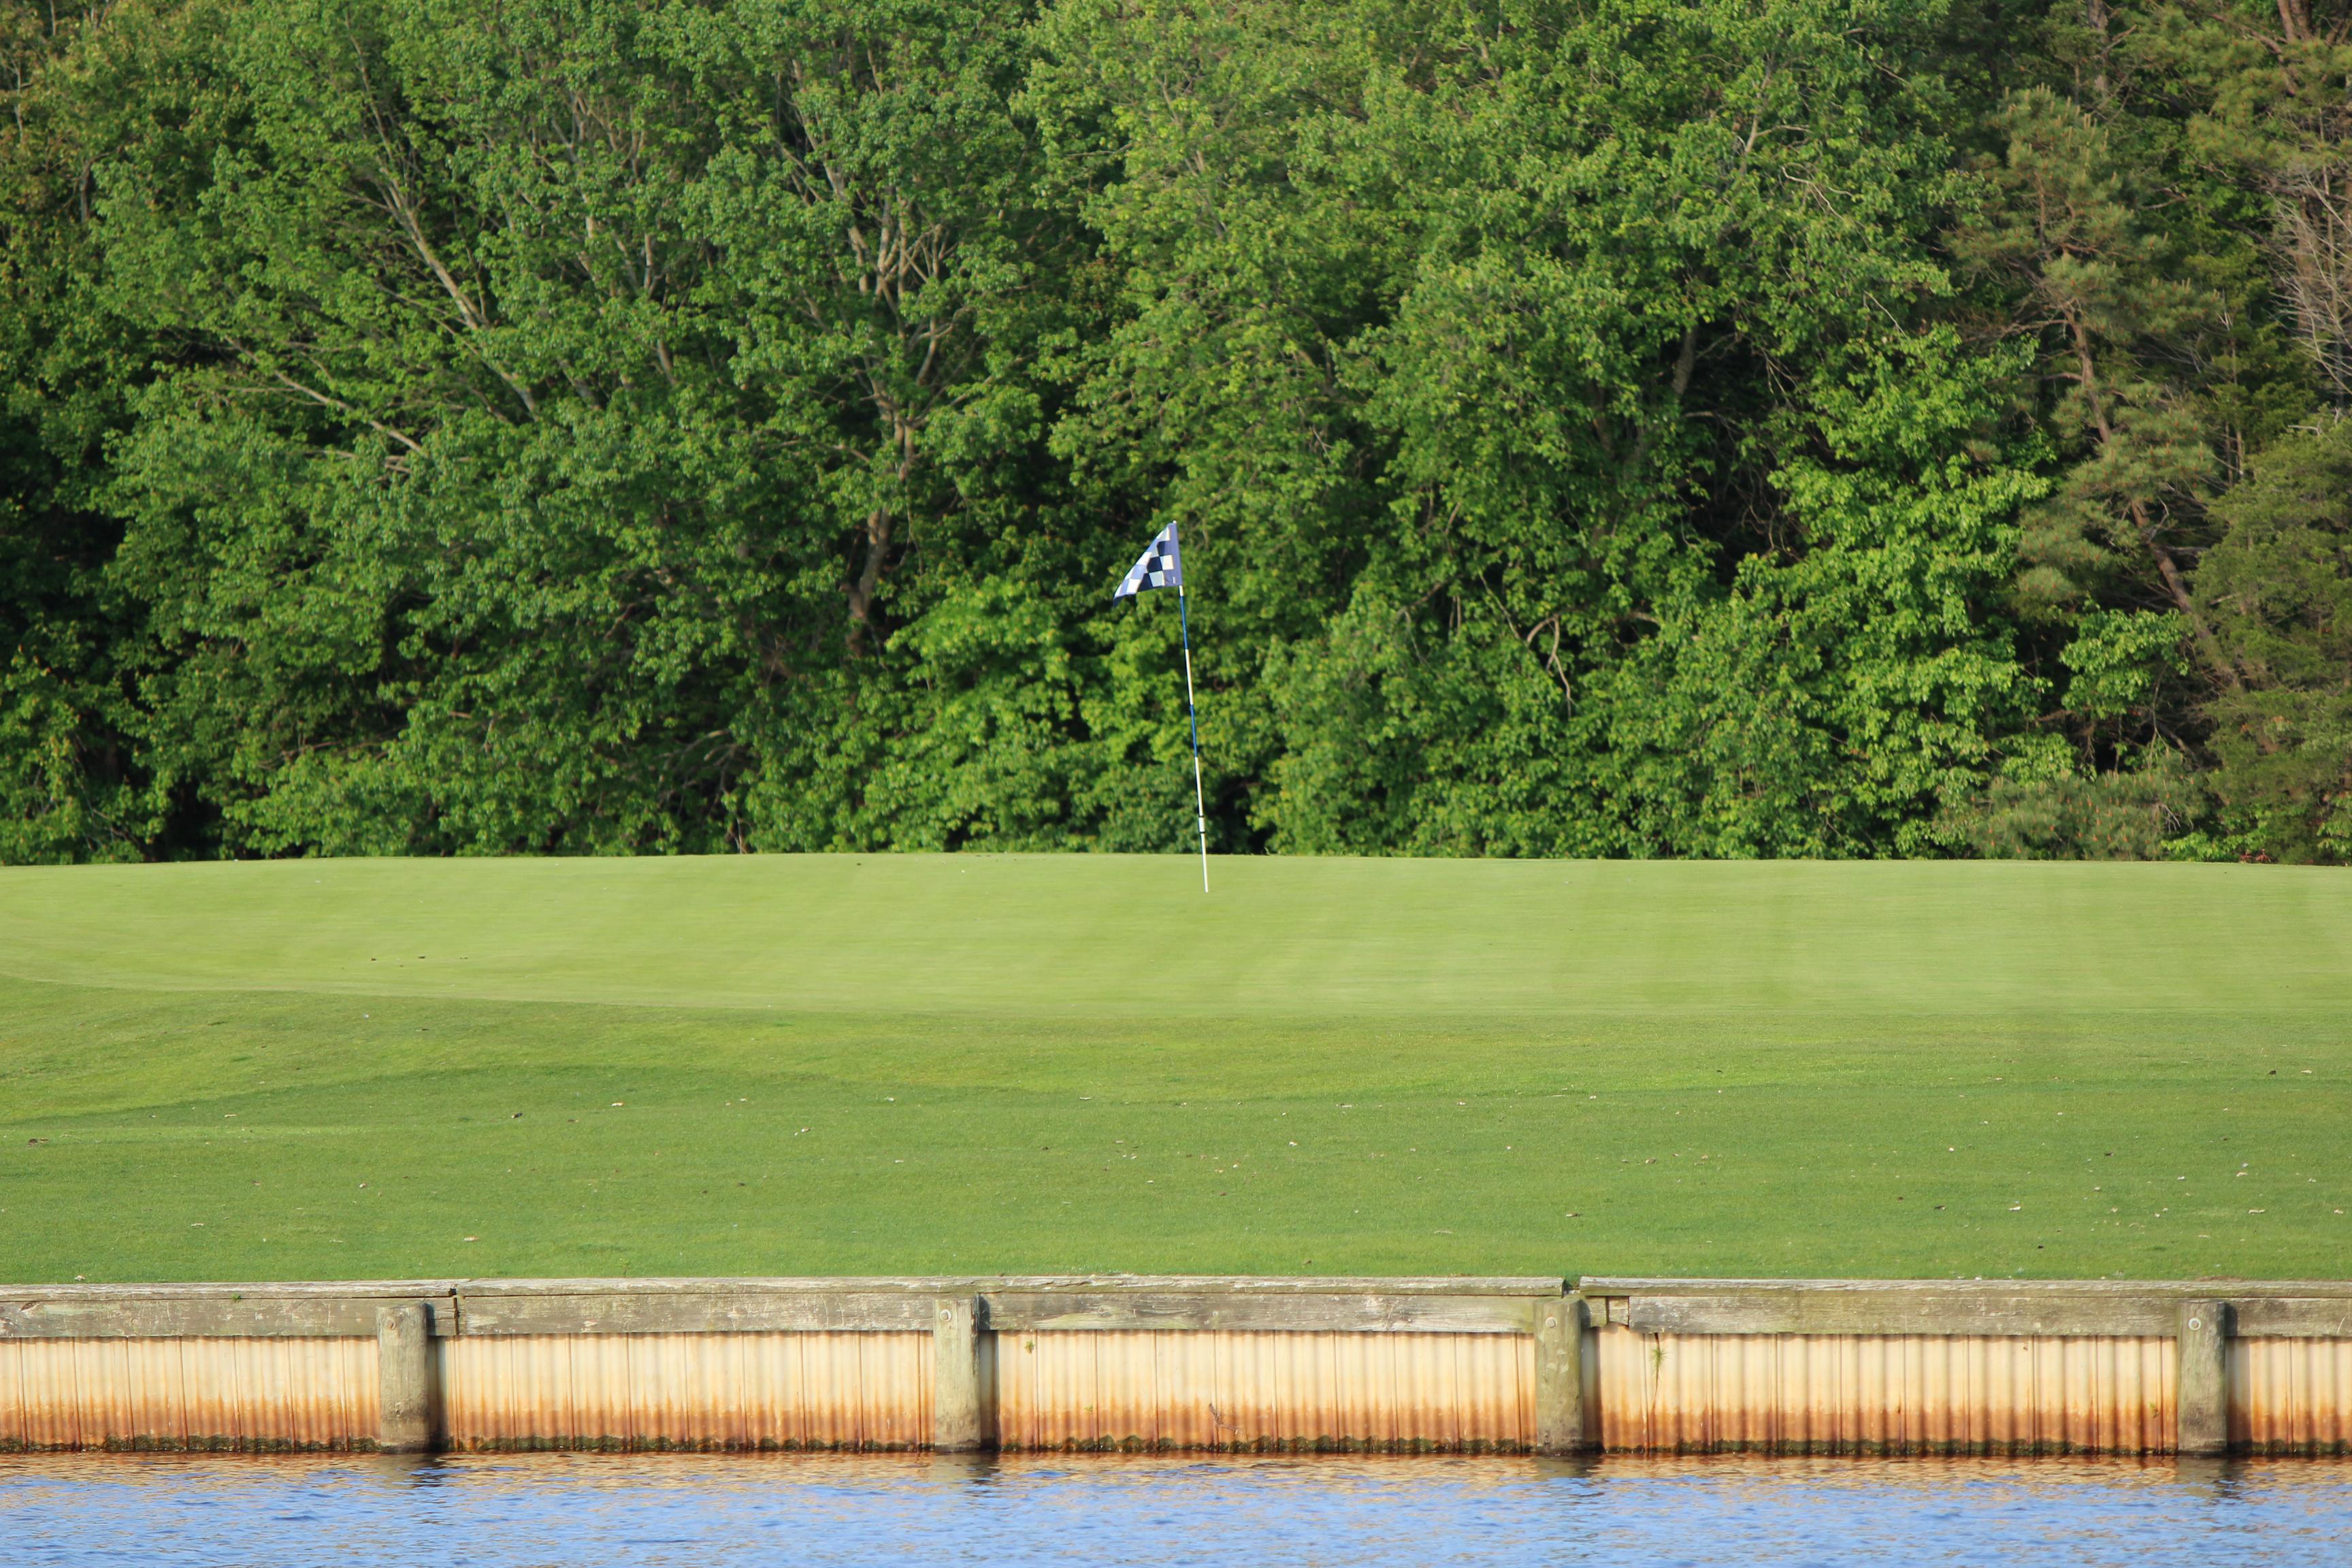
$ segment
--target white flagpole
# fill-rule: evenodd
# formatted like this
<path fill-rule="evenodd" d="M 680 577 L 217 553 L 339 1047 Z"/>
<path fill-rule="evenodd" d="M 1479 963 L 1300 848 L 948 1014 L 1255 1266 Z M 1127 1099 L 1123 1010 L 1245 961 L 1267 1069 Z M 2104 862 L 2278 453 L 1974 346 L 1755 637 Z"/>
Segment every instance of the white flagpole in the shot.
<path fill-rule="evenodd" d="M 1202 793 L 1197 720 L 1194 705 L 1192 675 L 1189 647 L 1189 622 L 1183 586 L 1179 583 L 1180 625 L 1182 634 L 1187 689 L 1187 704 L 1195 771 L 1196 795 L 1196 822 L 1198 829 L 1204 895 L 1209 891 L 1208 862 L 1206 853 L 1204 797 Z"/>

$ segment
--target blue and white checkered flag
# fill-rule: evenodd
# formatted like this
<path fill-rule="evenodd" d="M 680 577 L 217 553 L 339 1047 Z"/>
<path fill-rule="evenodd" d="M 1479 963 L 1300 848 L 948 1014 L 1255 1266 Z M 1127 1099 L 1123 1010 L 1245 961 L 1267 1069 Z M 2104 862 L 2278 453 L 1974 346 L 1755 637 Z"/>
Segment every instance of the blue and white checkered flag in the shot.
<path fill-rule="evenodd" d="M 1114 595 L 1114 601 L 1150 589 L 1181 588 L 1183 582 L 1176 523 L 1172 522 L 1158 535 L 1126 575 Z"/>

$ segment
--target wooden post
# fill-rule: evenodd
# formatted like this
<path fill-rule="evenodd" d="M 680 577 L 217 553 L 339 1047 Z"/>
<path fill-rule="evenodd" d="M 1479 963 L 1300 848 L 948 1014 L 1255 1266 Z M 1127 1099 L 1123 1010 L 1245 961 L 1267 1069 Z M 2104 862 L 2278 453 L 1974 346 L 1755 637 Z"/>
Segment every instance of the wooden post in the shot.
<path fill-rule="evenodd" d="M 1559 1299 L 1537 1302 L 1536 1336 L 1536 1449 L 1542 1454 L 1561 1454 L 1578 1451 L 1585 1447 L 1582 1376 L 1582 1343 L 1585 1321 L 1584 1303 L 1580 1296 L 1566 1293 Z"/>
<path fill-rule="evenodd" d="M 934 1418 L 934 1450 L 943 1452 L 969 1451 L 983 1447 L 977 1300 L 970 1296 L 937 1300 L 933 1318 L 935 1364 L 933 1393 Z"/>
<path fill-rule="evenodd" d="M 2211 1300 L 2190 1300 L 2180 1303 L 2178 1336 L 2178 1372 L 2176 1388 L 2178 1423 L 2177 1453 L 2185 1456 L 2226 1454 L 2228 1447 L 2227 1410 L 2227 1303 Z"/>
<path fill-rule="evenodd" d="M 380 1392 L 380 1432 L 377 1447 L 383 1452 L 420 1452 L 433 1447 L 430 1375 L 430 1324 L 428 1305 L 421 1301 L 385 1305 L 378 1309 Z"/>

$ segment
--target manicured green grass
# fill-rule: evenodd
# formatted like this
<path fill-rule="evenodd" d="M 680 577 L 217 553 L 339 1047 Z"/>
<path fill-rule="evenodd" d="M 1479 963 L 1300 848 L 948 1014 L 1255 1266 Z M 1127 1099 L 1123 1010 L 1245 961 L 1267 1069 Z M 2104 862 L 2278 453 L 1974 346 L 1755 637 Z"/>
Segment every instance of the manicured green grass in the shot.
<path fill-rule="evenodd" d="M 1957 864 L 1747 865 L 1263 860 L 1218 862 L 1211 898 L 1182 858 L 839 857 L 609 861 L 318 862 L 0 871 L 0 1280 L 1084 1270 L 2303 1277 L 2352 1273 L 2352 879 L 2283 868 Z"/>

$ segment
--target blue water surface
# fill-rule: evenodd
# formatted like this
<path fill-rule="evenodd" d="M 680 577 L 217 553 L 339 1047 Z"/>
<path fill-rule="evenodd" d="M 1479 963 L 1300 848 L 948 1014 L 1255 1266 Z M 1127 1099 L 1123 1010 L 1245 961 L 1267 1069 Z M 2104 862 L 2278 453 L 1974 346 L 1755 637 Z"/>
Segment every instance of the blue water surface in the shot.
<path fill-rule="evenodd" d="M 1850 1564 L 2352 1564 L 2352 1464 L 2324 1461 L 2200 1462 L 1800 1459 L 1632 1459 L 1076 1457 L 1072 1458 L 554 1455 L 385 1458 L 86 1455 L 0 1457 L 0 1560 L 9 1564 L 613 1564 L 1055 1563 Z"/>

